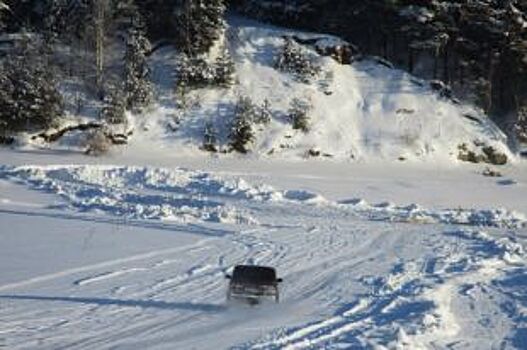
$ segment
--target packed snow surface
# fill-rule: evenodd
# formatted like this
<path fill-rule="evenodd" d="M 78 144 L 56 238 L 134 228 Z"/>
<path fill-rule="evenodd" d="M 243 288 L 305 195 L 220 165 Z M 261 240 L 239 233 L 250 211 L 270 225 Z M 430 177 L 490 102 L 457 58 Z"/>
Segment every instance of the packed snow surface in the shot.
<path fill-rule="evenodd" d="M 224 172 L 148 166 L 82 165 L 25 166 L 5 165 L 0 168 L 0 219 L 2 242 L 0 249 L 0 346 L 10 349 L 145 349 L 308 349 L 317 348 L 334 349 L 525 348 L 526 272 L 524 247 L 527 236 L 526 217 L 512 208 L 475 207 L 469 208 L 425 208 L 418 204 L 373 203 L 353 196 L 354 190 L 341 183 L 341 199 L 306 189 L 299 181 L 295 187 L 280 188 Z M 255 306 L 226 302 L 226 273 L 240 263 L 275 266 L 283 280 L 280 305 L 270 302 Z M 524 178 L 516 180 L 516 191 L 524 191 Z M 275 182 L 280 183 L 280 168 L 273 168 Z M 236 168 L 242 173 L 244 161 Z M 327 180 L 321 177 L 321 189 Z"/>

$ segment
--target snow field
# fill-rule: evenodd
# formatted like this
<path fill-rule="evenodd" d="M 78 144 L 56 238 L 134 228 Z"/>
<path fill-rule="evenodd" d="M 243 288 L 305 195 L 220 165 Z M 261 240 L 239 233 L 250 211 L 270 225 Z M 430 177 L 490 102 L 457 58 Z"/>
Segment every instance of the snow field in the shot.
<path fill-rule="evenodd" d="M 4 166 L 0 171 L 6 202 L 0 205 L 4 241 L 0 252 L 11 266 L 27 266 L 18 278 L 15 274 L 0 284 L 1 345 L 11 349 L 39 348 L 100 349 L 169 349 L 178 348 L 291 349 L 446 348 L 455 344 L 468 348 L 485 348 L 490 344 L 511 349 L 523 344 L 525 264 L 524 244 L 525 220 L 521 214 L 495 209 L 434 210 L 384 203 L 372 205 L 363 200 L 330 201 L 322 195 L 303 190 L 278 190 L 266 185 L 254 185 L 238 177 L 185 169 L 123 166 L 55 166 Z M 238 262 L 276 266 L 283 280 L 281 305 L 266 304 L 256 308 L 225 303 L 225 274 Z M 9 201 L 18 189 L 30 190 L 24 197 L 34 196 L 33 207 Z M 88 244 L 73 244 L 87 236 L 94 241 L 112 239 L 99 250 L 91 250 Z M 213 210 L 220 212 L 228 209 L 238 220 L 215 220 L 208 214 Z M 10 250 L 23 251 L 29 248 L 13 243 L 24 237 L 31 242 L 32 254 L 8 254 Z M 47 272 L 38 263 L 48 254 L 55 270 Z M 149 207 L 160 202 L 168 206 L 168 216 Z M 63 256 L 80 256 L 61 268 Z M 119 237 L 112 231 L 119 226 Z"/>

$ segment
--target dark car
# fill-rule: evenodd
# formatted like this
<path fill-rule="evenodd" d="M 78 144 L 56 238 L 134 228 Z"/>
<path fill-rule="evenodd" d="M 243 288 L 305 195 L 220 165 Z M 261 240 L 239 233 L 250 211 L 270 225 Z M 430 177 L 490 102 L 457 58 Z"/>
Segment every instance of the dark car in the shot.
<path fill-rule="evenodd" d="M 226 275 L 226 278 L 230 280 L 227 296 L 228 299 L 243 299 L 252 302 L 257 302 L 262 298 L 271 297 L 277 302 L 279 302 L 279 293 L 278 284 L 282 282 L 282 279 L 276 277 L 276 273 L 275 269 L 271 267 L 244 265 L 237 265 L 234 269 L 232 275 Z"/>

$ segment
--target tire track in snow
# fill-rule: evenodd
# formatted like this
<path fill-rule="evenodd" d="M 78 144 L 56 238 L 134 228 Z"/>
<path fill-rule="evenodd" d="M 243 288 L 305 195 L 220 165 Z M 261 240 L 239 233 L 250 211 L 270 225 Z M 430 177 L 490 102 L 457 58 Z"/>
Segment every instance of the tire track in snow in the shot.
<path fill-rule="evenodd" d="M 187 250 L 197 246 L 201 246 L 211 239 L 207 240 L 203 240 L 193 244 L 187 245 L 187 246 L 154 251 L 117 259 L 80 267 L 65 270 L 54 273 L 36 277 L 22 281 L 8 284 L 0 286 L 0 292 L 29 286 L 30 285 L 41 283 L 56 279 L 70 276 L 75 274 L 79 274 L 99 269 L 103 269 L 117 265 L 155 258 L 160 256 L 172 254 Z"/>
<path fill-rule="evenodd" d="M 356 301 L 349 307 L 343 309 L 336 315 L 327 319 L 312 323 L 294 330 L 291 332 L 270 341 L 252 345 L 248 348 L 255 349 L 275 349 L 279 348 L 291 350 L 311 348 L 317 348 L 344 335 L 348 335 L 352 332 L 356 338 L 356 342 L 359 342 L 358 337 L 359 333 L 358 330 L 363 331 L 370 328 L 372 324 L 374 328 L 379 322 L 375 320 L 378 314 L 386 312 L 400 297 L 405 295 L 404 289 L 414 289 L 413 283 L 421 278 L 421 273 L 416 273 L 413 268 L 414 264 L 410 263 L 408 267 L 409 276 L 399 271 L 386 277 L 383 282 L 375 286 L 376 290 L 372 295 L 365 295 Z"/>
<path fill-rule="evenodd" d="M 257 342 L 239 348 L 262 349 L 285 349 L 292 350 L 318 348 L 330 348 L 333 343 L 339 346 L 374 347 L 383 345 L 393 348 L 397 347 L 417 349 L 427 348 L 433 344 L 446 344 L 448 339 L 453 341 L 461 328 L 457 323 L 457 316 L 451 306 L 453 298 L 467 283 L 474 284 L 487 283 L 501 274 L 511 263 L 525 265 L 525 259 L 517 256 L 512 260 L 510 255 L 524 254 L 520 246 L 502 240 L 494 240 L 484 234 L 467 232 L 462 234 L 466 239 L 487 244 L 487 255 L 475 257 L 466 265 L 466 251 L 451 255 L 450 248 L 444 248 L 436 259 L 442 262 L 431 262 L 427 256 L 420 261 L 412 261 L 394 266 L 393 272 L 381 280 L 377 279 L 371 281 L 375 289 L 371 295 L 366 295 L 334 316 L 287 331 L 280 330 L 270 340 Z M 386 339 L 383 328 L 394 325 L 399 328 L 400 333 L 393 342 L 382 344 Z M 418 324 L 405 318 L 404 312 L 408 312 L 407 318 L 419 317 Z M 405 330 L 409 326 L 414 334 L 408 335 Z M 412 315 L 412 307 L 417 313 Z"/>
<path fill-rule="evenodd" d="M 137 272 L 147 271 L 147 268 L 131 268 L 129 269 L 125 269 L 109 272 L 102 273 L 91 277 L 82 278 L 73 282 L 74 285 L 81 286 L 99 282 L 132 273 Z"/>

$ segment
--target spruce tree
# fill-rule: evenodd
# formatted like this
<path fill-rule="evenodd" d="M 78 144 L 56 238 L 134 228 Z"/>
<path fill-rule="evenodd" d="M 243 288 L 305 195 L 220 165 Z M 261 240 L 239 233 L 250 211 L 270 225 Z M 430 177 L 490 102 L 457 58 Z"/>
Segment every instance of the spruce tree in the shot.
<path fill-rule="evenodd" d="M 45 53 L 27 38 L 0 66 L 0 125 L 3 130 L 12 133 L 24 131 L 35 131 L 49 128 L 55 125 L 64 112 L 64 104 L 62 96 L 58 89 L 58 83 L 52 68 L 45 57 Z"/>
<path fill-rule="evenodd" d="M 298 98 L 294 98 L 292 102 L 289 111 L 289 117 L 292 123 L 292 127 L 296 130 L 300 130 L 305 133 L 309 132 L 310 128 L 310 116 L 309 114 L 312 107 L 310 102 L 307 100 Z"/>
<path fill-rule="evenodd" d="M 284 72 L 291 73 L 299 82 L 308 83 L 314 77 L 318 75 L 321 70 L 319 66 L 315 64 L 309 56 L 300 45 L 295 42 L 292 38 L 286 38 L 282 50 L 276 59 L 275 68 Z"/>
<path fill-rule="evenodd" d="M 128 109 L 133 110 L 141 109 L 151 103 L 153 94 L 152 85 L 149 79 L 150 72 L 147 61 L 147 53 L 151 50 L 151 46 L 144 30 L 144 23 L 138 11 L 134 11 L 131 15 L 130 26 L 127 31 L 125 61 L 125 78 L 126 104 Z"/>
<path fill-rule="evenodd" d="M 126 110 L 127 106 L 126 101 L 126 97 L 124 93 L 122 88 L 112 85 L 107 88 L 106 94 L 104 100 L 104 106 L 100 113 L 100 119 L 108 124 L 113 125 L 126 125 L 128 121 L 126 115 Z"/>
<path fill-rule="evenodd" d="M 255 114 L 254 105 L 248 97 L 241 97 L 238 101 L 235 107 L 235 113 L 229 136 L 231 148 L 240 153 L 247 153 L 249 149 L 249 145 L 255 140 L 255 134 L 253 128 L 254 112 Z"/>
<path fill-rule="evenodd" d="M 225 47 L 222 52 L 216 60 L 214 68 L 215 70 L 215 75 L 214 79 L 216 85 L 224 87 L 228 87 L 234 84 L 235 68 L 234 63 L 227 49 Z"/>

